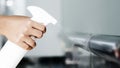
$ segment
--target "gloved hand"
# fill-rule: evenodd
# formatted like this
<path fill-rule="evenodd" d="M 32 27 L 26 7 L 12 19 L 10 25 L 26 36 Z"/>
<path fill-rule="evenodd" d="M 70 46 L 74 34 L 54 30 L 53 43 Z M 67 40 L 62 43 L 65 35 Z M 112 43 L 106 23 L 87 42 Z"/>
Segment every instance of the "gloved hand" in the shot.
<path fill-rule="evenodd" d="M 34 40 L 30 37 L 33 36 L 37 38 L 41 38 L 46 31 L 46 28 L 42 23 L 40 24 L 34 21 L 30 20 L 30 17 L 24 16 L 0 16 L 0 33 L 6 36 L 8 39 L 9 40 L 18 45 L 24 49 L 29 50 L 33 49 L 36 45 L 35 40 Z"/>

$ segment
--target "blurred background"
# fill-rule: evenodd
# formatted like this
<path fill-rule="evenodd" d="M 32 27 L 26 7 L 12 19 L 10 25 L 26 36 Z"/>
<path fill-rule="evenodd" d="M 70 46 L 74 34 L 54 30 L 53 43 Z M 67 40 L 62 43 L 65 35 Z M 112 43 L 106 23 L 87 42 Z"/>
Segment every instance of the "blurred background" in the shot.
<path fill-rule="evenodd" d="M 21 15 L 28 16 L 32 17 L 32 16 L 26 8 L 31 5 L 38 6 L 44 9 L 45 10 L 58 20 L 58 22 L 55 26 L 51 24 L 47 25 L 47 31 L 43 38 L 39 40 L 36 41 L 38 46 L 26 54 L 24 58 L 22 60 L 17 67 L 18 68 L 120 68 L 119 63 L 120 65 L 119 58 L 116 58 L 116 57 L 112 49 L 112 47 L 117 47 L 118 51 L 119 49 L 119 44 L 118 46 L 120 40 L 119 37 L 120 33 L 119 29 L 120 21 L 120 1 L 118 0 L 0 0 L 0 14 L 3 15 Z M 7 40 L 4 36 L 0 36 L 0 46 L 2 47 L 6 41 Z M 88 44 L 90 42 L 92 48 L 92 44 L 96 46 L 100 45 L 100 47 L 94 47 L 93 45 L 94 50 L 93 51 Z M 93 42 L 91 42 L 95 40 L 97 39 L 97 41 L 103 41 L 98 44 Z M 106 45 L 106 43 L 107 40 L 107 43 L 111 43 Z M 100 50 L 95 50 L 96 48 Z M 101 35 L 105 35 L 106 36 L 101 36 Z M 91 41 L 88 40 L 94 39 Z M 100 35 L 100 37 L 98 36 L 96 35 Z M 114 43 L 115 44 L 111 44 L 112 43 L 110 42 Z M 106 59 L 106 57 L 108 58 L 110 59 Z"/>

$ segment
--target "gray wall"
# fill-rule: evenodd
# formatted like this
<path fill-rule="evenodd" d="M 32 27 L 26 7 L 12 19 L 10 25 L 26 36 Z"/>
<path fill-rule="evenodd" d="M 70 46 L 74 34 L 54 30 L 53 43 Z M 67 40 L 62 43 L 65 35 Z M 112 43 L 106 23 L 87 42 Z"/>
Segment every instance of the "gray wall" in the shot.
<path fill-rule="evenodd" d="M 120 35 L 120 0 L 62 0 L 62 8 L 63 12 L 62 13 L 63 21 L 62 23 L 65 30 L 63 31 L 67 32 L 71 32 L 69 33 L 75 32 L 90 33 L 99 34 L 116 35 Z"/>
<path fill-rule="evenodd" d="M 61 6 L 60 1 L 61 0 L 27 0 L 27 6 L 32 5 L 38 6 L 44 9 L 52 15 L 58 20 L 58 24 L 56 24 L 56 26 L 51 25 L 51 24 L 47 26 L 47 31 L 43 38 L 39 40 L 37 40 L 37 47 L 27 54 L 27 56 L 60 56 L 64 55 L 64 51 L 63 47 L 65 46 L 62 46 L 62 42 L 59 37 L 60 27 L 61 29 L 60 24 L 60 17 L 61 19 L 60 10 L 61 12 L 60 7 L 61 9 L 60 4 Z"/>

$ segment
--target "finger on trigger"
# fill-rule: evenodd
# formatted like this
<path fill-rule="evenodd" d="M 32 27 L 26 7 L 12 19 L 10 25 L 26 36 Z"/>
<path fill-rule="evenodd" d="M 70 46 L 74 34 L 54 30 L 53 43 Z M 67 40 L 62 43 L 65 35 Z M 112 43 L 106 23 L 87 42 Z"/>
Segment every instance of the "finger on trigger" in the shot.
<path fill-rule="evenodd" d="M 30 36 L 37 38 L 41 38 L 43 36 L 43 32 L 39 30 L 33 29 L 32 29 L 30 33 Z"/>
<path fill-rule="evenodd" d="M 26 50 L 30 50 L 34 48 L 30 47 L 27 43 L 26 45 L 26 42 L 22 41 L 21 42 L 20 41 L 18 45 L 22 48 Z"/>
<path fill-rule="evenodd" d="M 25 37 L 24 42 L 29 46 L 33 48 L 36 46 L 35 40 L 34 40 L 30 37 Z"/>
<path fill-rule="evenodd" d="M 34 22 L 32 24 L 32 28 L 34 28 L 42 31 L 43 32 L 47 31 L 46 30 L 46 28 L 42 23 Z"/>

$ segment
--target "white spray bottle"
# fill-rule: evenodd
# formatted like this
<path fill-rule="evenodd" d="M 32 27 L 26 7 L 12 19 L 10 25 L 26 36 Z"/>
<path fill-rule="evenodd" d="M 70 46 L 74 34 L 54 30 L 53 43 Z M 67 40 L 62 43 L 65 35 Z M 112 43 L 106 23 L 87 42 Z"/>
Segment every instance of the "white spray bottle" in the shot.
<path fill-rule="evenodd" d="M 15 44 L 9 40 L 8 40 L 1 50 L 0 53 L 0 68 L 15 68 L 18 64 L 20 61 L 28 51 L 29 50 L 25 50 L 19 46 Z M 41 22 L 45 24 L 43 25 L 46 25 L 50 23 L 55 24 L 57 23 L 57 20 L 53 17 L 47 13 L 47 12 L 40 8 L 35 6 L 28 6 L 28 8 L 27 8 L 31 13 L 31 14 L 34 16 L 30 19 L 36 21 L 37 22 Z"/>

